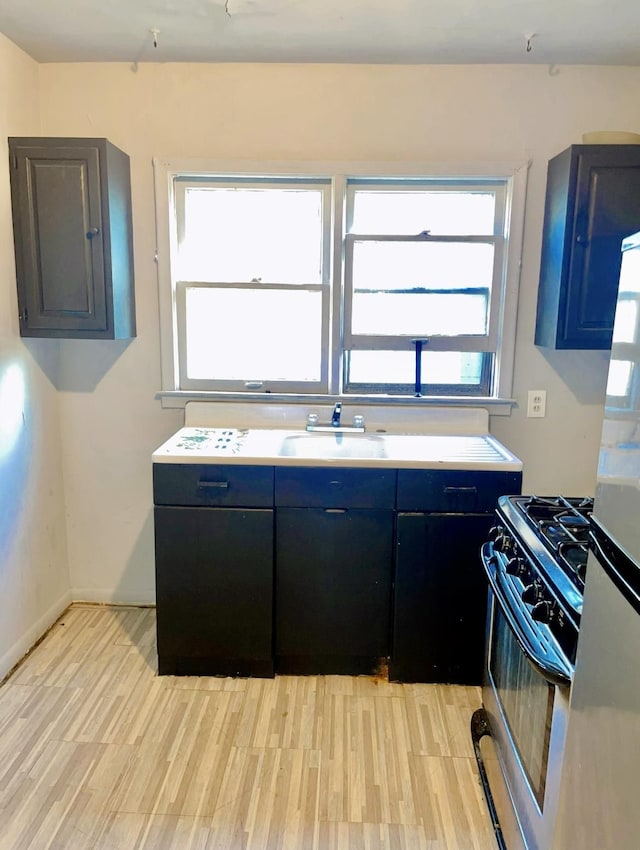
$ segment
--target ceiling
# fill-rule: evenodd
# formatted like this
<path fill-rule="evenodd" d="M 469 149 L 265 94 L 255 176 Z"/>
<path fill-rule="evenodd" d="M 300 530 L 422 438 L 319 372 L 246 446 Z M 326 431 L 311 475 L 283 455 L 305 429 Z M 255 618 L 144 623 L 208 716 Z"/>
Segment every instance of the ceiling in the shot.
<path fill-rule="evenodd" d="M 581 64 L 640 65 L 640 18 L 636 0 L 0 0 L 0 31 L 39 62 L 255 62 L 472 63 Z"/>

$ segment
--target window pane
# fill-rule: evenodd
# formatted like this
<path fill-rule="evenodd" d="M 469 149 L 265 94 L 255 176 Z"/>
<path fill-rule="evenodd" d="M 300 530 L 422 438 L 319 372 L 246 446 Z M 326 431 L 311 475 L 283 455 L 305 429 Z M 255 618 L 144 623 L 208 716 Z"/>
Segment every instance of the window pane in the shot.
<path fill-rule="evenodd" d="M 488 329 L 489 315 L 489 298 L 493 272 L 494 245 L 467 243 L 434 243 L 354 241 L 352 331 L 356 334 L 397 335 L 419 335 L 430 334 L 451 335 L 472 334 L 485 335 Z"/>
<path fill-rule="evenodd" d="M 613 343 L 633 343 L 635 339 L 638 325 L 638 302 L 633 296 L 625 297 L 621 294 L 618 301 L 616 310 L 613 337 Z"/>
<path fill-rule="evenodd" d="M 429 289 L 490 288 L 493 274 L 494 248 L 492 244 L 479 243 L 396 242 L 356 241 L 354 243 L 353 272 L 353 285 L 355 290 L 362 289 L 390 290 L 424 288 Z"/>
<path fill-rule="evenodd" d="M 377 293 L 369 294 L 355 294 L 353 300 L 353 333 L 383 336 L 407 335 L 411 336 L 430 335 L 456 336 L 464 334 L 485 336 L 488 324 L 488 293 L 470 294 L 435 294 L 426 292 L 418 294 Z"/>
<path fill-rule="evenodd" d="M 495 198 L 494 192 L 430 191 L 396 191 L 354 190 L 354 212 L 351 232 L 363 234 L 395 234 L 414 235 L 428 229 L 433 235 L 490 235 L 494 233 Z"/>
<path fill-rule="evenodd" d="M 319 381 L 321 376 L 321 293 L 312 291 L 248 290 L 197 287 L 186 290 L 187 375 L 189 379 L 203 379 L 249 381 Z"/>
<path fill-rule="evenodd" d="M 349 353 L 349 384 L 385 385 L 415 385 L 415 353 L 392 351 L 365 351 L 357 350 Z M 423 352 L 421 361 L 422 383 L 432 385 L 481 385 L 484 353 L 454 352 Z"/>
<path fill-rule="evenodd" d="M 634 343 L 638 337 L 640 290 L 640 252 L 632 250 L 623 252 L 623 257 L 618 292 L 618 299 L 615 317 L 613 343 Z"/>
<path fill-rule="evenodd" d="M 607 397 L 617 397 L 623 400 L 628 400 L 630 394 L 633 363 L 629 361 L 624 361 L 612 359 L 609 366 L 608 381 L 606 391 Z"/>
<path fill-rule="evenodd" d="M 290 283 L 320 283 L 322 279 L 323 224 L 322 217 L 323 190 L 310 189 L 187 187 L 185 191 L 183 237 L 179 250 L 178 280 L 190 281 Z"/>

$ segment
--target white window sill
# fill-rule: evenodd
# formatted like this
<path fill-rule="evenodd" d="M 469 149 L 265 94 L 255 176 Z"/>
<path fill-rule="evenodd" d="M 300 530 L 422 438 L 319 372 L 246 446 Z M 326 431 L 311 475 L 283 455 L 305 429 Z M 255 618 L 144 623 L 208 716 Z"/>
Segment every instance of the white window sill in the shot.
<path fill-rule="evenodd" d="M 178 391 L 161 391 L 156 394 L 156 399 L 160 400 L 163 408 L 177 409 L 184 408 L 188 402 L 243 402 L 261 404 L 298 404 L 306 402 L 332 404 L 338 401 L 361 406 L 420 407 L 447 407 L 482 408 L 487 410 L 491 416 L 509 416 L 516 403 L 514 399 L 473 396 L 426 396 L 417 398 L 412 396 L 363 396 L 353 395 L 341 396 L 277 394 L 273 393 L 229 393 Z"/>

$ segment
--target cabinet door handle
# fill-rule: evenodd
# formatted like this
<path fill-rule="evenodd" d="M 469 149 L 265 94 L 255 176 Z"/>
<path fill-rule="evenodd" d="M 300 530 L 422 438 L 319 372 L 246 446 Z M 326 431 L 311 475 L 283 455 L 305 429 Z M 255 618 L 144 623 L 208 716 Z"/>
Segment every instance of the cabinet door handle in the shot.
<path fill-rule="evenodd" d="M 443 491 L 447 495 L 468 495 L 477 493 L 477 487 L 474 485 L 470 486 L 446 486 Z"/>
<path fill-rule="evenodd" d="M 229 489 L 229 481 L 208 481 L 200 480 L 198 483 L 198 489 Z"/>
<path fill-rule="evenodd" d="M 91 240 L 100 233 L 99 228 L 95 227 L 91 227 L 88 232 L 87 230 L 86 237 L 87 239 Z"/>

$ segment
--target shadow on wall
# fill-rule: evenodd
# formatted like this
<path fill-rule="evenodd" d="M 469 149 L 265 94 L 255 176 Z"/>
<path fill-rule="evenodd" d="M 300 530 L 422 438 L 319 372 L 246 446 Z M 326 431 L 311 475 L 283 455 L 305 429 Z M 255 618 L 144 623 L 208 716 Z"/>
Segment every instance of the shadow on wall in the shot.
<path fill-rule="evenodd" d="M 15 360 L 4 365 L 0 364 L 0 561 L 0 568 L 12 549 L 22 508 L 24 492 L 28 485 L 29 461 L 31 454 L 31 432 L 27 429 L 26 422 L 30 420 L 25 375 L 22 366 Z"/>
<path fill-rule="evenodd" d="M 539 347 L 538 349 L 552 368 L 559 376 L 578 401 L 584 405 L 604 404 L 606 392 L 610 351 L 555 350 Z"/>
<path fill-rule="evenodd" d="M 133 341 L 132 339 L 114 340 L 88 340 L 33 338 L 23 338 L 24 343 L 34 359 L 56 389 L 60 391 L 88 393 L 93 392 L 101 381 Z"/>

